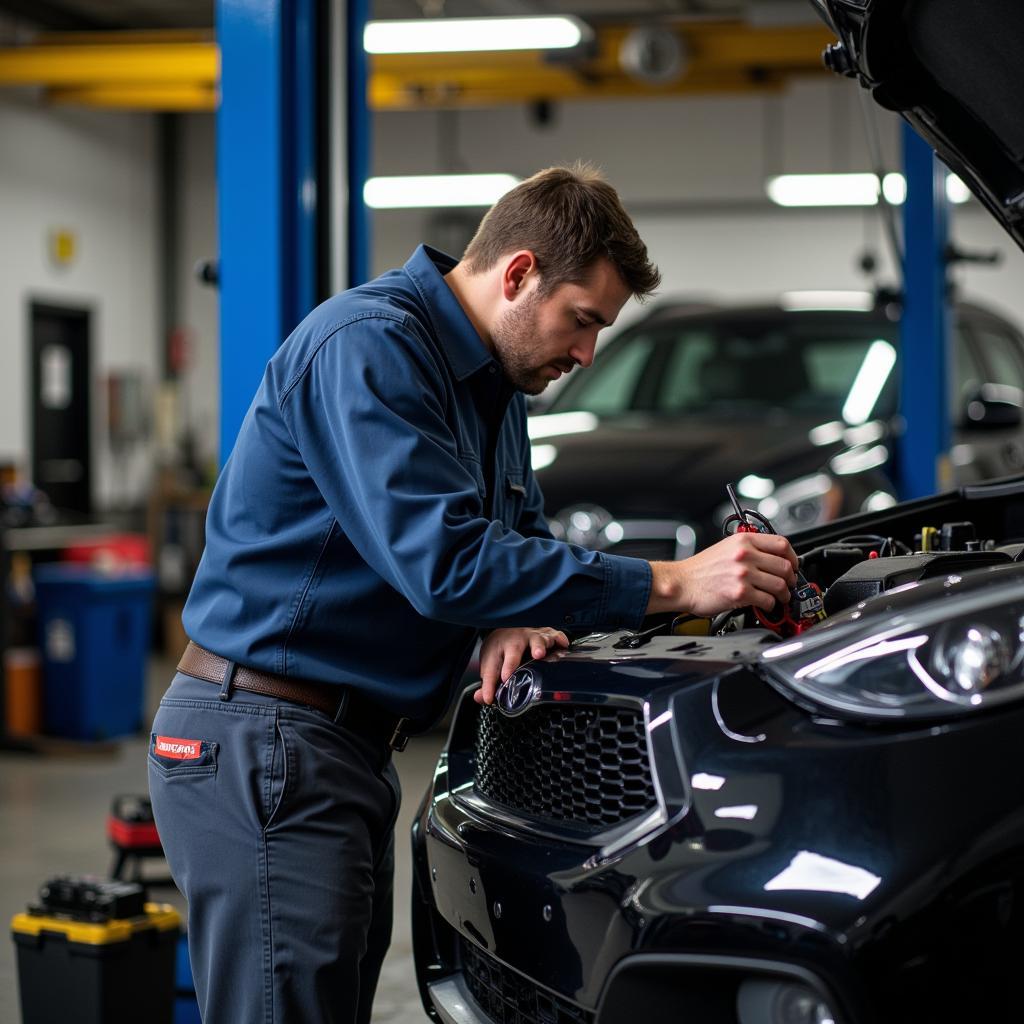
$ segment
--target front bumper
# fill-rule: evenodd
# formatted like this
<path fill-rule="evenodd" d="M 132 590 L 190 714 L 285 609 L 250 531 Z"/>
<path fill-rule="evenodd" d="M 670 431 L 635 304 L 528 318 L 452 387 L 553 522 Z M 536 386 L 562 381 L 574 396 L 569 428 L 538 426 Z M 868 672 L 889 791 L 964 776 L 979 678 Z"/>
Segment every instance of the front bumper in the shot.
<path fill-rule="evenodd" d="M 838 1023 L 930 1019 L 985 1019 L 976 1002 L 959 1000 L 949 986 L 970 958 L 969 978 L 1012 980 L 1024 945 L 1024 761 L 1014 756 L 1024 712 L 1015 710 L 961 724 L 899 732 L 851 726 L 815 717 L 794 706 L 742 669 L 673 689 L 668 700 L 672 741 L 658 756 L 674 758 L 674 771 L 693 783 L 679 814 L 609 862 L 595 861 L 593 846 L 548 828 L 526 829 L 499 815 L 488 815 L 449 768 L 454 754 L 444 754 L 415 826 L 414 935 L 418 973 L 427 1013 L 450 1024 L 635 1024 L 638 1019 L 736 1024 L 738 989 L 752 977 L 801 985 L 825 999 Z M 483 984 L 466 960 L 483 959 Z"/>

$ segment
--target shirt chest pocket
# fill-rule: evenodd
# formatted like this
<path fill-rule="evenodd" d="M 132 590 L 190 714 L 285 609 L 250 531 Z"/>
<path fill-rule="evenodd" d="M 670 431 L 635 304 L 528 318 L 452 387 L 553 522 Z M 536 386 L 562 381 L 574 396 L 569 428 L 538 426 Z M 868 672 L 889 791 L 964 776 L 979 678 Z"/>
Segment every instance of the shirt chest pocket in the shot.
<path fill-rule="evenodd" d="M 524 479 L 521 472 L 513 471 L 506 471 L 498 475 L 494 513 L 494 518 L 501 521 L 509 529 L 516 529 L 522 513 L 526 495 Z"/>

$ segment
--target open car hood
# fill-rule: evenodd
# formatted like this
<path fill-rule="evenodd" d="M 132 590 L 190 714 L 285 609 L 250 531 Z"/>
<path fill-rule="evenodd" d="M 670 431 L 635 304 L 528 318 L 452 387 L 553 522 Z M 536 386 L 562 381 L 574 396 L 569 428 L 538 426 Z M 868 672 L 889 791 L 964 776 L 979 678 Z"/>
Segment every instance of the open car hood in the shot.
<path fill-rule="evenodd" d="M 1024 249 L 1024 4 L 1021 0 L 810 0 L 840 39 L 825 51 L 825 62 L 835 72 L 858 79 L 881 106 L 899 112 L 933 147 L 946 164 L 962 178 L 1020 246 Z"/>

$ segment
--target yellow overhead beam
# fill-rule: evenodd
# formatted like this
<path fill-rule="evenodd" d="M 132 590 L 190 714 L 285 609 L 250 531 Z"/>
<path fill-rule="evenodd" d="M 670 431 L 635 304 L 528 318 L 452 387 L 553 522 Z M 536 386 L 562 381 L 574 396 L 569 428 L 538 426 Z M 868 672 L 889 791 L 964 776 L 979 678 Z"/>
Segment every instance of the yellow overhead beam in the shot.
<path fill-rule="evenodd" d="M 821 53 L 832 37 L 824 27 L 755 28 L 738 21 L 667 23 L 663 30 L 677 34 L 686 57 L 678 79 L 658 85 L 632 78 L 620 65 L 619 54 L 631 26 L 602 26 L 589 53 L 553 55 L 537 51 L 436 54 L 376 55 L 370 59 L 369 104 L 375 110 L 481 106 L 555 100 L 659 97 L 779 90 L 791 76 L 822 73 Z M 220 52 L 209 33 L 172 30 L 155 32 L 52 34 L 40 45 L 0 49 L 0 86 L 43 86 L 55 102 L 130 109 L 175 110 L 215 110 Z"/>
<path fill-rule="evenodd" d="M 189 29 L 161 28 L 157 29 L 99 30 L 69 31 L 63 32 L 51 31 L 37 37 L 38 43 L 46 46 L 63 45 L 130 45 L 148 43 L 157 43 L 164 44 L 190 42 L 212 43 L 216 40 L 213 29 Z"/>
<path fill-rule="evenodd" d="M 373 110 L 485 106 L 546 101 L 627 98 L 660 98 L 674 96 L 776 92 L 783 88 L 785 81 L 781 76 L 755 77 L 736 72 L 694 73 L 677 83 L 663 86 L 646 85 L 623 76 L 613 80 L 591 81 L 556 73 L 530 75 L 529 81 L 483 70 L 455 78 L 442 78 L 432 81 L 420 77 L 413 83 L 399 77 L 375 75 L 371 78 L 369 93 L 370 105 Z"/>
<path fill-rule="evenodd" d="M 55 88 L 47 90 L 47 99 L 57 104 L 128 110 L 170 112 L 212 112 L 217 109 L 218 94 L 216 86 L 200 83 L 184 84 L 133 84 Z"/>
<path fill-rule="evenodd" d="M 738 21 L 683 23 L 664 27 L 678 36 L 686 60 L 678 79 L 657 85 L 639 80 L 622 69 L 619 56 L 630 26 L 601 27 L 591 56 L 576 58 L 533 51 L 439 54 L 377 55 L 372 58 L 369 97 L 372 109 L 413 109 L 425 107 L 477 106 L 543 100 L 625 97 L 655 97 L 778 90 L 791 76 L 824 73 L 821 52 L 833 38 L 824 27 L 754 28 Z"/>
<path fill-rule="evenodd" d="M 0 49 L 0 86 L 76 86 L 89 85 L 106 86 L 117 83 L 162 82 L 193 85 L 202 83 L 213 85 L 219 79 L 219 50 L 214 42 L 177 42 L 165 43 L 147 43 L 40 45 Z"/>

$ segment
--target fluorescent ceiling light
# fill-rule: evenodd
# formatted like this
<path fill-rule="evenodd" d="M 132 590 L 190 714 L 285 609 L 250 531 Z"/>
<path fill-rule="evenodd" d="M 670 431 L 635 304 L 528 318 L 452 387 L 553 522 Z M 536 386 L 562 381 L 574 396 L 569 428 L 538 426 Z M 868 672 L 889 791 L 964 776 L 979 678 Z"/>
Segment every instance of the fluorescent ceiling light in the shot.
<path fill-rule="evenodd" d="M 901 173 L 893 172 L 884 175 L 882 181 L 882 192 L 888 203 L 892 205 L 902 205 L 905 201 L 907 192 L 906 179 Z"/>
<path fill-rule="evenodd" d="M 896 351 L 893 345 L 884 339 L 878 339 L 873 342 L 868 349 L 841 411 L 847 423 L 854 425 L 864 423 L 871 414 L 879 396 L 896 362 Z"/>
<path fill-rule="evenodd" d="M 845 290 L 801 290 L 783 293 L 779 300 L 781 308 L 788 311 L 845 310 L 869 312 L 874 308 L 875 302 L 873 294 L 867 291 Z"/>
<path fill-rule="evenodd" d="M 848 173 L 844 174 L 805 174 L 781 175 L 769 179 L 766 186 L 769 197 L 777 204 L 788 207 L 815 206 L 868 206 L 877 204 L 878 178 L 872 173 Z"/>
<path fill-rule="evenodd" d="M 463 174 L 449 175 L 383 177 L 369 178 L 364 187 L 364 200 L 369 207 L 377 209 L 490 206 L 518 183 L 520 179 L 510 174 Z"/>
<path fill-rule="evenodd" d="M 882 178 L 882 190 L 888 202 L 893 205 L 902 205 L 906 199 L 907 189 L 905 177 L 901 173 L 891 172 Z M 950 173 L 945 176 L 945 189 L 947 200 L 952 203 L 958 205 L 967 202 L 971 197 L 971 191 L 959 176 Z"/>
<path fill-rule="evenodd" d="M 964 181 L 957 175 L 952 173 L 946 176 L 945 184 L 947 197 L 950 202 L 956 204 L 961 204 L 967 202 L 971 197 L 972 193 Z"/>
<path fill-rule="evenodd" d="M 801 174 L 777 176 L 769 179 L 766 185 L 768 196 L 779 205 L 790 207 L 837 206 L 877 206 L 879 190 L 878 178 L 873 173 L 846 173 L 842 174 Z M 898 206 L 905 202 L 907 189 L 905 176 L 898 172 L 890 172 L 882 178 L 881 191 L 889 204 Z M 962 204 L 972 196 L 964 182 L 956 175 L 950 173 L 945 178 L 947 200 L 955 204 Z"/>
<path fill-rule="evenodd" d="M 371 21 L 364 29 L 364 49 L 370 53 L 417 53 L 559 49 L 570 48 L 579 44 L 589 32 L 585 25 L 575 18 L 562 16 L 540 17 L 490 17 Z"/>

